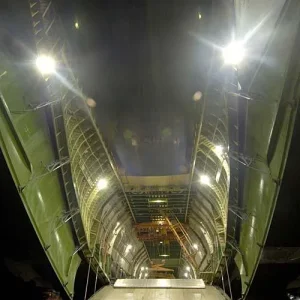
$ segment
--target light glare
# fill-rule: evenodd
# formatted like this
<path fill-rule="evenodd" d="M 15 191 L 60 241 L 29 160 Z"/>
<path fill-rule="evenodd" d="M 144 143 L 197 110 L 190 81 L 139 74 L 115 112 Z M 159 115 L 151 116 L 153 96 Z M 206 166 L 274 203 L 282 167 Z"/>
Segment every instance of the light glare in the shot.
<path fill-rule="evenodd" d="M 198 250 L 198 245 L 197 244 L 193 244 L 194 249 Z"/>
<path fill-rule="evenodd" d="M 188 273 L 186 272 L 185 271 L 184 275 L 187 279 L 188 276 Z"/>
<path fill-rule="evenodd" d="M 132 246 L 133 245 L 129 244 L 126 246 L 125 253 L 128 253 L 132 248 Z"/>
<path fill-rule="evenodd" d="M 36 61 L 36 65 L 39 71 L 44 75 L 51 74 L 55 72 L 56 64 L 55 60 L 50 56 L 46 55 L 41 55 L 37 57 Z"/>
<path fill-rule="evenodd" d="M 186 271 L 190 272 L 188 271 L 190 271 L 190 267 L 188 265 L 186 268 Z"/>
<path fill-rule="evenodd" d="M 97 183 L 97 187 L 99 191 L 104 189 L 107 188 L 108 184 L 108 181 L 105 179 L 99 179 Z"/>
<path fill-rule="evenodd" d="M 223 57 L 225 64 L 238 65 L 243 59 L 245 55 L 245 50 L 242 43 L 234 41 L 235 42 L 230 43 L 227 47 L 223 48 Z"/>
<path fill-rule="evenodd" d="M 219 145 L 215 146 L 215 151 L 218 155 L 222 155 L 224 150 L 223 146 Z"/>
<path fill-rule="evenodd" d="M 201 175 L 200 178 L 200 183 L 204 185 L 210 185 L 210 178 L 206 175 Z"/>

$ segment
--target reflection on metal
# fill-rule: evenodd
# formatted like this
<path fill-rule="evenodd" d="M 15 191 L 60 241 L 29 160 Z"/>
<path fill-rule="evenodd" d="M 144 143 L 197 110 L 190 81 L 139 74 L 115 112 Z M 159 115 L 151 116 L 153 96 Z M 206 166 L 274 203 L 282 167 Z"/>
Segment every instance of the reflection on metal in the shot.
<path fill-rule="evenodd" d="M 69 157 L 63 157 L 59 160 L 57 160 L 46 166 L 46 168 L 48 172 L 52 172 L 60 168 L 66 164 L 70 163 L 70 161 Z"/>
<path fill-rule="evenodd" d="M 36 111 L 40 109 L 54 104 L 58 102 L 60 100 L 55 100 L 51 101 L 46 101 L 48 102 L 37 104 L 39 105 L 33 104 L 29 104 L 29 108 L 25 109 L 21 111 L 17 111 L 15 110 L 11 111 L 11 113 L 16 114 L 20 114 L 32 111 Z"/>
<path fill-rule="evenodd" d="M 33 175 L 27 183 L 26 185 L 22 186 L 19 187 L 20 191 L 23 191 L 28 185 L 29 184 L 37 180 L 39 180 L 51 173 L 57 170 L 70 163 L 70 159 L 67 157 L 62 157 L 61 160 L 56 160 L 45 167 L 45 169 L 43 173 L 38 175 Z"/>
<path fill-rule="evenodd" d="M 114 288 L 169 288 L 182 289 L 180 288 L 189 289 L 204 289 L 205 285 L 202 279 L 192 279 L 188 280 L 180 279 L 119 279 L 114 283 Z"/>
<path fill-rule="evenodd" d="M 219 289 L 215 287 L 211 286 L 207 286 L 204 288 L 146 288 L 115 288 L 111 286 L 105 286 L 90 299 L 95 300 L 121 300 L 125 299 L 138 300 L 142 299 L 145 300 L 169 299 L 176 300 L 197 299 L 214 300 L 228 300 L 229 298 Z M 183 280 L 187 282 L 191 280 Z"/>
<path fill-rule="evenodd" d="M 242 153 L 236 152 L 229 152 L 228 154 L 230 158 L 249 168 L 253 169 L 266 174 L 270 174 L 270 172 L 267 172 L 264 170 L 257 168 L 254 166 L 256 162 L 265 163 L 263 164 L 267 165 L 267 162 L 265 158 L 264 160 L 261 156 L 257 155 L 255 157 L 251 157 Z"/>
<path fill-rule="evenodd" d="M 231 282 L 231 281 L 228 268 L 227 259 L 227 258 L 224 259 L 225 263 L 225 267 L 227 276 L 227 280 L 229 288 L 230 295 L 230 299 L 233 299 L 232 295 Z"/>
<path fill-rule="evenodd" d="M 56 223 L 55 227 L 53 231 L 56 231 L 62 226 L 75 216 L 80 213 L 80 210 L 78 209 L 73 209 L 69 211 L 63 211 L 61 215 L 57 217 Z"/>

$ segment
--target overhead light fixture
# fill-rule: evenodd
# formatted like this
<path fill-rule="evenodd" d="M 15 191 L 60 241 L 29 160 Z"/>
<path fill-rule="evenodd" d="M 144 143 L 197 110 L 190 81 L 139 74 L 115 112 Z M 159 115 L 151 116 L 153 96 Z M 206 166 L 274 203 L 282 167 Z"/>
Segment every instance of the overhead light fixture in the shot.
<path fill-rule="evenodd" d="M 144 271 L 145 268 L 143 267 L 141 267 L 141 271 Z"/>
<path fill-rule="evenodd" d="M 199 180 L 201 184 L 206 185 L 210 185 L 210 178 L 206 175 L 201 175 L 200 178 L 200 180 Z"/>
<path fill-rule="evenodd" d="M 185 271 L 184 275 L 187 279 L 188 276 L 188 273 L 186 272 Z"/>
<path fill-rule="evenodd" d="M 163 244 L 163 241 L 160 241 L 160 244 Z"/>
<path fill-rule="evenodd" d="M 216 154 L 221 155 L 222 155 L 224 151 L 224 147 L 220 145 L 216 145 L 215 148 L 215 150 Z"/>
<path fill-rule="evenodd" d="M 168 199 L 152 199 L 148 200 L 148 203 L 167 203 L 168 201 Z"/>
<path fill-rule="evenodd" d="M 145 277 L 148 277 L 148 273 L 147 274 L 146 272 Z"/>
<path fill-rule="evenodd" d="M 36 58 L 36 65 L 41 74 L 46 75 L 48 75 L 54 73 L 56 68 L 56 63 L 53 57 L 52 57 L 48 55 L 41 55 Z"/>
<path fill-rule="evenodd" d="M 79 29 L 79 23 L 77 22 L 76 21 L 74 25 L 76 29 Z"/>
<path fill-rule="evenodd" d="M 119 223 L 118 221 L 116 225 L 119 226 L 120 225 L 120 221 Z"/>
<path fill-rule="evenodd" d="M 165 257 L 169 257 L 171 255 L 167 254 L 162 254 L 158 256 Z"/>
<path fill-rule="evenodd" d="M 148 267 L 144 268 L 147 270 L 148 270 Z"/>
<path fill-rule="evenodd" d="M 125 252 L 128 253 L 130 249 L 131 250 L 132 249 L 132 245 L 130 244 L 129 243 L 126 247 Z"/>
<path fill-rule="evenodd" d="M 186 268 L 186 271 L 190 272 L 190 267 L 188 265 Z"/>
<path fill-rule="evenodd" d="M 198 245 L 197 244 L 193 244 L 193 248 L 197 250 L 198 250 Z"/>
<path fill-rule="evenodd" d="M 245 54 L 245 50 L 243 44 L 243 43 L 235 41 L 234 41 L 224 48 L 223 49 L 223 57 L 225 64 L 236 65 L 240 64 L 244 58 Z"/>
<path fill-rule="evenodd" d="M 107 188 L 108 184 L 108 181 L 105 179 L 99 179 L 97 183 L 97 187 L 99 191 L 104 189 Z"/>
<path fill-rule="evenodd" d="M 202 92 L 200 91 L 199 91 L 195 92 L 195 94 L 193 96 L 193 100 L 195 101 L 199 101 L 202 97 Z"/>
<path fill-rule="evenodd" d="M 198 19 L 200 20 L 202 17 L 201 13 L 198 13 Z"/>

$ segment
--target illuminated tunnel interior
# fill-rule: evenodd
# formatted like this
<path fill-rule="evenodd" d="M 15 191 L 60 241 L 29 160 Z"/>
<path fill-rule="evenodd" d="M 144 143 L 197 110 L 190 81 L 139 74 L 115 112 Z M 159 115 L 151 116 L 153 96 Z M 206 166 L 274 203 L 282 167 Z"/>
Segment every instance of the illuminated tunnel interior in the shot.
<path fill-rule="evenodd" d="M 295 296 L 285 288 L 297 275 L 299 246 L 295 221 L 300 209 L 290 192 L 297 193 L 293 176 L 297 171 L 297 141 L 299 90 L 299 59 L 298 55 L 300 2 L 276 0 L 274 5 L 256 0 L 247 6 L 244 1 L 175 0 L 161 1 L 142 0 L 122 1 L 57 1 L 39 0 L 20 3 L 13 0 L 8 6 L 1 25 L 0 76 L 1 164 L 7 187 L 4 193 L 11 202 L 5 205 L 4 225 L 14 230 L 6 232 L 4 262 L 8 285 L 24 294 L 44 293 L 55 293 L 47 299 L 88 299 L 103 286 L 112 285 L 119 279 L 160 280 L 202 280 L 208 288 L 203 295 L 218 292 L 221 299 L 268 299 L 270 284 L 258 294 L 254 290 L 261 285 L 261 278 L 269 276 L 267 269 L 290 274 L 280 286 L 280 296 L 285 297 Z M 278 236 L 282 224 L 284 233 Z"/>

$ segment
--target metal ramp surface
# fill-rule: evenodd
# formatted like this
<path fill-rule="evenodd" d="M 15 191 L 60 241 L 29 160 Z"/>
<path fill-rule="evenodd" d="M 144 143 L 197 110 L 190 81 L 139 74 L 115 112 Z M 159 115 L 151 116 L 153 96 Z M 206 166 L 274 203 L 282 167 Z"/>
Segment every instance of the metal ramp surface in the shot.
<path fill-rule="evenodd" d="M 196 300 L 228 300 L 229 298 L 225 295 L 223 291 L 213 286 L 205 286 L 204 282 L 200 279 L 192 280 L 164 279 L 146 279 L 142 280 L 132 279 L 123 279 L 121 280 L 117 280 L 114 286 L 105 286 L 92 296 L 91 300 L 142 300 Z"/>

